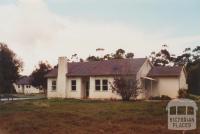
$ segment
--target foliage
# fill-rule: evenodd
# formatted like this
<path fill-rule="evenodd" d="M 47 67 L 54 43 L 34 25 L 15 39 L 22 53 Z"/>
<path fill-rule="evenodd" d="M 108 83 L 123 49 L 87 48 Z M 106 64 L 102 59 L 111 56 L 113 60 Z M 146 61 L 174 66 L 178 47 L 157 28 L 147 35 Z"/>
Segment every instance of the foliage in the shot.
<path fill-rule="evenodd" d="M 181 65 L 182 66 L 192 62 L 191 58 L 192 56 L 191 52 L 191 48 L 185 48 L 185 50 L 184 50 L 182 55 L 178 56 L 177 57 L 175 61 L 176 66 L 177 65 Z"/>
<path fill-rule="evenodd" d="M 135 80 L 128 78 L 124 76 L 120 76 L 115 78 L 113 83 L 111 84 L 113 92 L 114 91 L 115 91 L 121 95 L 123 101 L 129 101 L 131 97 L 134 99 L 136 98 L 138 94 L 137 89 L 137 82 Z"/>
<path fill-rule="evenodd" d="M 86 60 L 90 62 L 93 61 L 100 61 L 100 58 L 97 56 L 98 57 L 94 56 L 89 56 Z"/>
<path fill-rule="evenodd" d="M 38 67 L 36 67 L 36 69 L 32 72 L 31 76 L 33 80 L 32 79 L 32 84 L 33 86 L 38 88 L 43 89 L 46 91 L 47 87 L 47 78 L 44 76 L 53 68 L 48 64 L 50 63 L 46 62 L 40 61 Z"/>
<path fill-rule="evenodd" d="M 116 53 L 112 56 L 114 60 L 115 59 L 124 59 L 125 54 L 125 50 L 121 49 L 116 50 Z"/>
<path fill-rule="evenodd" d="M 191 100 L 199 101 L 200 100 L 200 96 L 191 94 L 189 94 L 188 99 L 193 99 Z"/>
<path fill-rule="evenodd" d="M 134 53 L 128 52 L 130 53 L 128 53 L 124 56 L 128 59 L 132 59 L 134 57 Z"/>
<path fill-rule="evenodd" d="M 115 53 L 113 54 L 114 53 L 109 54 L 105 54 L 103 57 L 95 56 L 91 55 L 93 56 L 89 55 L 91 56 L 87 57 L 86 61 L 90 61 L 88 62 L 95 61 L 101 61 L 105 60 L 118 59 L 130 59 L 134 58 L 134 53 L 131 52 L 127 53 L 126 54 L 125 50 L 121 49 L 117 49 Z"/>
<path fill-rule="evenodd" d="M 0 43 L 0 93 L 12 93 L 14 88 L 13 85 L 14 82 L 18 79 L 20 75 L 20 70 L 21 72 L 23 68 L 23 64 L 22 62 L 12 50 L 8 48 L 8 46 L 6 44 Z"/>
<path fill-rule="evenodd" d="M 177 65 L 186 65 L 187 76 L 187 80 L 189 91 L 189 93 L 200 95 L 200 46 L 196 46 L 194 49 L 188 48 L 186 48 L 183 52 L 183 54 L 177 57 L 176 62 Z"/>
<path fill-rule="evenodd" d="M 180 89 L 178 92 L 178 98 L 188 98 L 189 97 L 188 90 L 186 89 Z"/>
<path fill-rule="evenodd" d="M 148 99 L 152 100 L 170 100 L 172 99 L 168 96 L 164 95 L 160 96 L 153 96 Z"/>
<path fill-rule="evenodd" d="M 158 52 L 152 52 L 150 56 L 149 55 L 150 60 L 154 66 L 170 66 L 174 64 L 174 62 L 175 58 L 176 60 L 175 55 L 171 54 L 169 50 L 168 51 L 168 46 L 166 45 L 162 45 L 163 48 Z"/>

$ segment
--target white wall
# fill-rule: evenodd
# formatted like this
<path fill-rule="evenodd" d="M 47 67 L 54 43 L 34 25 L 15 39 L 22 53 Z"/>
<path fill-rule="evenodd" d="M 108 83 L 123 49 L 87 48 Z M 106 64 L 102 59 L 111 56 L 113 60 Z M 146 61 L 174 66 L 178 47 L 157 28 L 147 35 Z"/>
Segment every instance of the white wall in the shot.
<path fill-rule="evenodd" d="M 113 83 L 114 79 L 113 77 L 90 77 L 90 85 L 89 94 L 89 98 L 94 99 L 121 99 L 121 96 L 116 93 L 117 92 L 113 93 L 112 90 L 111 85 L 109 83 Z M 101 90 L 100 91 L 96 91 L 95 88 L 95 80 L 97 80 L 97 79 L 102 81 L 103 80 L 108 80 L 108 90 L 107 91 L 103 91 L 102 89 L 102 85 L 101 87 Z M 102 82 L 100 83 L 102 84 Z"/>
<path fill-rule="evenodd" d="M 81 78 L 77 77 L 73 77 L 75 78 L 68 78 L 67 81 L 67 93 L 66 97 L 69 98 L 74 98 L 79 99 L 83 98 L 83 94 L 82 89 L 83 91 Z M 71 87 L 71 80 L 76 80 L 76 91 L 73 91 Z"/>
<path fill-rule="evenodd" d="M 75 98 L 79 99 L 83 98 L 83 93 L 80 91 L 82 91 L 81 78 L 77 77 L 73 77 L 75 78 L 67 78 L 66 81 L 66 89 L 63 89 L 66 91 L 59 92 L 61 91 L 57 88 L 59 87 L 56 87 L 56 90 L 52 90 L 52 81 L 58 80 L 55 78 L 49 78 L 47 81 L 47 97 L 50 98 Z M 71 88 L 71 80 L 76 80 L 76 91 L 73 91 Z M 63 92 L 65 92 L 66 93 L 64 97 Z"/>
<path fill-rule="evenodd" d="M 157 78 L 158 82 L 157 81 L 157 86 L 154 86 L 154 91 L 159 91 L 156 93 L 154 92 L 154 95 L 166 95 L 172 98 L 177 98 L 179 89 L 179 78 L 177 77 L 161 77 Z"/>
<path fill-rule="evenodd" d="M 151 95 L 152 96 L 157 96 L 166 95 L 172 98 L 176 98 L 178 97 L 178 93 L 179 89 L 188 89 L 188 86 L 186 82 L 186 77 L 183 69 L 181 72 L 181 73 L 180 77 L 156 77 L 154 78 L 158 81 L 157 82 L 153 82 L 152 93 L 151 90 L 151 86 L 152 85 L 148 84 L 148 89 L 147 89 Z"/>
<path fill-rule="evenodd" d="M 50 98 L 58 98 L 63 95 L 62 94 L 62 93 L 59 92 L 59 89 L 58 91 L 56 86 L 56 90 L 52 90 L 52 81 L 56 81 L 58 79 L 54 78 L 48 78 L 47 83 L 47 97 Z"/>
<path fill-rule="evenodd" d="M 40 93 L 40 90 L 30 85 L 30 86 L 30 88 L 26 87 L 29 86 L 29 85 L 24 85 L 24 90 L 23 92 L 22 86 L 21 84 L 19 89 L 18 85 L 14 84 L 14 86 L 16 90 L 17 93 L 21 93 L 28 94 Z"/>

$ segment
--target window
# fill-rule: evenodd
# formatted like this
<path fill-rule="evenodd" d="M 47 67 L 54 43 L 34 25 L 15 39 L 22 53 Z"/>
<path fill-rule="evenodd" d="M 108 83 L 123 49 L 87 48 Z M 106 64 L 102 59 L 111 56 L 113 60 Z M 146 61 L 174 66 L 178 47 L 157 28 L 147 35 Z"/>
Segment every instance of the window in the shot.
<path fill-rule="evenodd" d="M 52 90 L 55 91 L 56 89 L 56 81 L 54 81 L 56 80 L 52 81 Z"/>
<path fill-rule="evenodd" d="M 71 83 L 71 88 L 74 92 L 76 89 L 76 80 L 72 80 Z"/>
<path fill-rule="evenodd" d="M 18 85 L 18 88 L 20 88 L 20 85 Z"/>
<path fill-rule="evenodd" d="M 103 85 L 103 89 L 104 91 L 108 90 L 108 80 L 103 80 L 103 84 L 102 87 Z"/>
<path fill-rule="evenodd" d="M 99 80 L 95 80 L 95 89 L 98 91 L 100 91 L 101 87 L 101 81 Z"/>

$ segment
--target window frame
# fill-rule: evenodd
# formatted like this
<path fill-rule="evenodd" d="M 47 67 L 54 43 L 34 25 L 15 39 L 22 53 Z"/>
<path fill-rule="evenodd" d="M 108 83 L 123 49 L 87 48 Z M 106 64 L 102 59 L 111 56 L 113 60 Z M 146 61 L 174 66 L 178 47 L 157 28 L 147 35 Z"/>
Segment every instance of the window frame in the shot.
<path fill-rule="evenodd" d="M 77 91 L 77 80 L 71 80 L 71 91 Z M 74 81 L 75 83 L 76 84 L 73 83 Z M 76 89 L 73 89 L 74 88 Z"/>
<path fill-rule="evenodd" d="M 56 91 L 57 85 L 57 81 L 56 80 L 52 80 L 51 83 L 51 91 Z"/>
<path fill-rule="evenodd" d="M 103 79 L 102 82 L 102 91 L 108 91 L 108 80 L 107 79 Z M 106 80 L 106 84 L 104 83 Z M 106 89 L 103 88 L 107 87 L 106 88 Z"/>
<path fill-rule="evenodd" d="M 99 79 L 95 79 L 95 91 L 101 91 L 101 80 Z M 97 80 L 99 83 L 97 85 Z M 98 86 L 98 90 L 97 88 Z"/>

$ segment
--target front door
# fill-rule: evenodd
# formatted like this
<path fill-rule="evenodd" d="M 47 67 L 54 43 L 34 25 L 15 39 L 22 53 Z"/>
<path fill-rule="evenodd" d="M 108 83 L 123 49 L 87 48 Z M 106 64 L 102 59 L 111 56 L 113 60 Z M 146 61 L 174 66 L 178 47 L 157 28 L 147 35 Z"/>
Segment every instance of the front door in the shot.
<path fill-rule="evenodd" d="M 90 86 L 89 81 L 88 79 L 86 82 L 85 88 L 86 90 L 86 98 L 90 97 L 89 96 L 89 84 Z"/>

